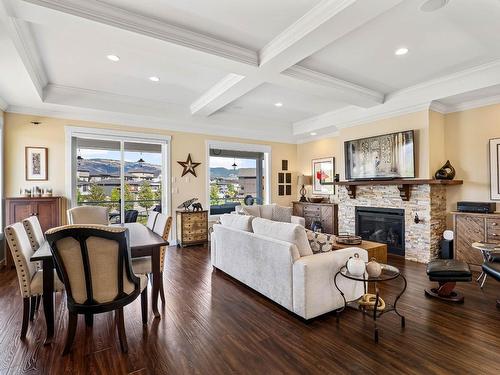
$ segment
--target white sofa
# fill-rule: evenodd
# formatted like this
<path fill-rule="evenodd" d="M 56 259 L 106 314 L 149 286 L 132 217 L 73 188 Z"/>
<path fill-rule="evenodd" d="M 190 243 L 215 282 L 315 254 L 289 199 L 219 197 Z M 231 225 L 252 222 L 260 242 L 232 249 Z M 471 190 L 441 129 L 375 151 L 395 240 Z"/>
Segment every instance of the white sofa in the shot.
<path fill-rule="evenodd" d="M 256 205 L 250 206 L 250 208 L 254 208 L 258 207 L 259 209 L 259 214 L 257 215 L 254 214 L 253 216 L 259 217 L 267 219 L 271 219 L 272 217 L 272 211 L 275 206 L 278 206 L 275 204 L 268 204 L 266 205 Z M 305 225 L 305 219 L 302 217 L 292 215 L 291 218 L 291 223 L 298 224 L 302 226 L 303 228 Z M 235 207 L 234 215 L 235 214 L 241 214 L 244 206 L 239 205 Z"/>
<path fill-rule="evenodd" d="M 283 241 L 233 227 L 216 224 L 211 239 L 211 260 L 213 266 L 231 276 L 305 319 L 309 319 L 337 309 L 343 306 L 343 299 L 334 284 L 334 277 L 336 273 L 354 253 L 358 253 L 363 260 L 368 261 L 368 254 L 364 249 L 356 248 L 349 248 L 301 257 L 296 244 Z M 350 300 L 360 297 L 364 292 L 363 283 L 350 280 L 343 277 L 338 277 L 337 281 L 345 295 L 346 299 Z"/>

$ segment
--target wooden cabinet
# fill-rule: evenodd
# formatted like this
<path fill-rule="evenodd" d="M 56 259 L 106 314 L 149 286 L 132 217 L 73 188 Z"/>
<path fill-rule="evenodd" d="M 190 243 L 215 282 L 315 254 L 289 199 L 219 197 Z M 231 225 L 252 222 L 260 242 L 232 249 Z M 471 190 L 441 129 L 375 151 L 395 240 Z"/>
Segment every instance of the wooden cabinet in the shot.
<path fill-rule="evenodd" d="M 62 197 L 33 198 L 17 197 L 15 198 L 6 198 L 6 225 L 9 225 L 34 215 L 38 216 L 42 229 L 44 232 L 49 229 L 61 225 L 61 221 Z M 12 261 L 10 251 L 6 251 L 6 262 L 8 266 L 12 266 Z"/>
<path fill-rule="evenodd" d="M 329 203 L 319 203 L 297 202 L 293 202 L 293 215 L 296 216 L 304 217 L 305 221 L 305 227 L 309 229 L 314 221 L 320 221 L 323 228 L 323 233 L 334 234 L 338 235 L 338 205 Z"/>
<path fill-rule="evenodd" d="M 480 266 L 483 262 L 482 256 L 479 250 L 472 248 L 472 243 L 483 241 L 496 243 L 500 243 L 500 213 L 490 214 L 482 214 L 458 212 L 453 212 L 455 238 L 454 239 L 454 258 L 464 261 L 472 265 Z"/>
<path fill-rule="evenodd" d="M 177 239 L 177 247 L 183 246 L 182 247 L 199 244 L 204 244 L 208 242 L 208 211 L 177 211 L 176 215 Z"/>

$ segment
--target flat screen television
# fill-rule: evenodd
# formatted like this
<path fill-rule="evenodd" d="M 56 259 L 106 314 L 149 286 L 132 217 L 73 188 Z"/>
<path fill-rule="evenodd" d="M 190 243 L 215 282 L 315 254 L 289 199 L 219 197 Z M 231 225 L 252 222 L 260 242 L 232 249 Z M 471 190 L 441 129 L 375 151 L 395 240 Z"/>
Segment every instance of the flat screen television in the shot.
<path fill-rule="evenodd" d="M 414 134 L 413 130 L 347 141 L 344 143 L 345 161 L 346 180 L 392 179 L 397 178 L 415 178 Z"/>

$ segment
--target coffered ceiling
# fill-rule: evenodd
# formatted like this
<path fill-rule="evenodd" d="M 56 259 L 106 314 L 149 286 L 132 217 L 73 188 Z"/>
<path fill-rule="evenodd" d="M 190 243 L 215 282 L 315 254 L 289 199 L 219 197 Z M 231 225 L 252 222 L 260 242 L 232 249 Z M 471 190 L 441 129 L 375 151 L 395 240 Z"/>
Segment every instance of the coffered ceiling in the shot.
<path fill-rule="evenodd" d="M 289 142 L 302 142 L 333 133 L 343 127 L 431 106 L 443 112 L 500 100 L 500 0 L 279 0 L 101 0 L 0 0 L 0 106 L 10 111 L 241 137 Z M 421 11 L 426 8 L 446 5 L 431 12 Z M 407 48 L 407 54 L 396 55 L 395 50 Z M 120 61 L 110 61 L 107 55 L 116 55 Z"/>

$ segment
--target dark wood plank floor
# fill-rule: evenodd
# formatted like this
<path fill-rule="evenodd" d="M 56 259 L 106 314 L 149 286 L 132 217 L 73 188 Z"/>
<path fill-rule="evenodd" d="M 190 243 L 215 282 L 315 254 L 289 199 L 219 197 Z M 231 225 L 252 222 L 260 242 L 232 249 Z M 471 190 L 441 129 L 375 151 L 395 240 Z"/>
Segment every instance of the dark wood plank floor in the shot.
<path fill-rule="evenodd" d="M 338 326 L 333 313 L 305 323 L 267 299 L 219 272 L 212 273 L 207 248 L 169 249 L 165 276 L 166 306 L 163 310 L 163 319 L 154 321 L 151 316 L 147 329 L 142 327 L 139 300 L 125 309 L 129 354 L 121 354 L 111 314 L 97 315 L 93 328 L 86 328 L 81 317 L 73 352 L 65 357 L 61 357 L 67 322 L 64 303 L 57 297 L 56 342 L 47 347 L 43 346 L 44 328 L 42 311 L 30 326 L 25 343 L 18 339 L 21 323 L 22 303 L 14 271 L 0 271 L 0 374 L 237 374 L 496 374 L 500 374 L 500 311 L 495 306 L 495 298 L 500 297 L 500 284 L 490 280 L 482 292 L 474 282 L 459 285 L 466 296 L 465 305 L 452 305 L 424 297 L 423 289 L 431 284 L 425 276 L 425 266 L 392 257 L 389 262 L 402 268 L 409 281 L 408 291 L 401 301 L 400 307 L 406 316 L 406 328 L 402 330 L 395 315 L 387 314 L 380 322 L 380 343 L 375 344 L 372 338 L 372 322 L 351 309 L 344 313 Z M 383 289 L 383 298 L 390 299 L 396 292 L 396 286 Z"/>

